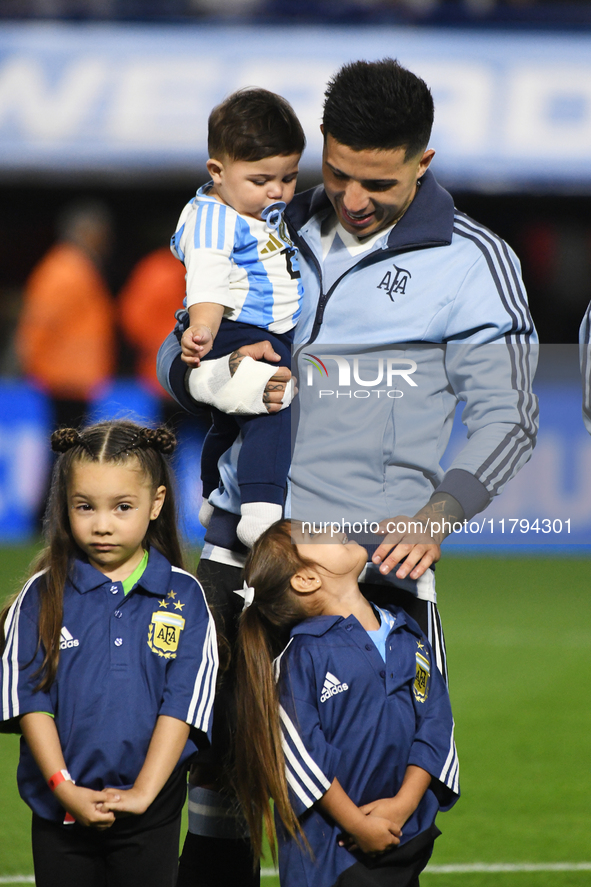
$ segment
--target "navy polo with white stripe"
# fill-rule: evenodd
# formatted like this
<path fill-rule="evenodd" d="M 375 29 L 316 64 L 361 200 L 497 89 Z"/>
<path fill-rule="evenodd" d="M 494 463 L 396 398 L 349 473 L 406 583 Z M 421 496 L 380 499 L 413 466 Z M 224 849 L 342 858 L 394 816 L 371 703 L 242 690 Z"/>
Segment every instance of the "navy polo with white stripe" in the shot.
<path fill-rule="evenodd" d="M 30 579 L 10 610 L 5 629 L 7 644 L 1 661 L 2 720 L 41 710 L 54 716 L 68 770 L 78 785 L 97 790 L 107 787 L 131 788 L 142 766 L 158 716 L 165 715 L 187 722 L 193 729 L 178 763 L 182 764 L 211 737 L 212 708 L 217 670 L 216 631 L 200 585 L 192 575 L 170 565 L 161 553 L 151 547 L 147 566 L 135 587 L 126 596 L 121 582 L 113 582 L 85 561 L 75 560 L 65 587 L 59 664 L 56 680 L 48 692 L 35 692 L 36 672 L 42 662 L 42 652 L 36 648 L 40 574 Z M 17 780 L 22 798 L 42 818 L 63 822 L 63 810 L 48 788 L 23 739 Z"/>
<path fill-rule="evenodd" d="M 280 713 L 291 801 L 313 851 L 314 859 L 280 832 L 280 875 L 282 887 L 322 887 L 333 884 L 341 872 L 356 862 L 356 856 L 337 844 L 341 829 L 315 805 L 336 778 L 356 805 L 394 796 L 400 788 L 408 765 L 421 767 L 433 776 L 431 784 L 417 809 L 404 826 L 401 845 L 430 828 L 439 809 L 448 810 L 459 797 L 458 763 L 453 734 L 454 728 L 447 688 L 434 660 L 433 652 L 416 623 L 399 608 L 387 607 L 396 617 L 387 637 L 385 662 L 368 634 L 355 617 L 323 616 L 307 620 L 293 629 L 291 641 L 279 661 Z"/>

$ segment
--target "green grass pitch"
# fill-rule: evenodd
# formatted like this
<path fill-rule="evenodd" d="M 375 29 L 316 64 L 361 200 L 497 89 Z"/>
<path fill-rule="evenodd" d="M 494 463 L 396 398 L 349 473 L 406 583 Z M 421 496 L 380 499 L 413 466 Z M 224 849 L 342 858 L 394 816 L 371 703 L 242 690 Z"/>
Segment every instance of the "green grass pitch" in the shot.
<path fill-rule="evenodd" d="M 443 834 L 437 842 L 432 864 L 572 863 L 591 862 L 589 828 L 591 708 L 589 704 L 589 675 L 591 671 L 591 609 L 589 602 L 591 559 L 447 557 L 437 569 L 439 602 L 445 628 L 450 671 L 450 686 L 461 766 L 462 797 L 452 812 L 438 817 Z M 29 844 L 29 813 L 16 792 L 15 773 L 18 751 L 17 737 L 0 736 L 0 884 L 13 874 L 31 875 L 32 865 Z M 427 873 L 422 876 L 423 887 L 583 887 L 591 882 L 590 871 Z M 26 570 L 32 549 L 0 549 L 0 597 L 13 591 Z M 265 887 L 279 885 L 275 877 L 264 878 Z"/>

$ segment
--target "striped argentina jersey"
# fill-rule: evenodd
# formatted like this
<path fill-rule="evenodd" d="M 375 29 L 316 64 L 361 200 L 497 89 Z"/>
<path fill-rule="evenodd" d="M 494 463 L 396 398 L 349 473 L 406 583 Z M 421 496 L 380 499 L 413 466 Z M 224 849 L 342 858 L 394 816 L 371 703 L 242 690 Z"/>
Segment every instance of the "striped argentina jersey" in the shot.
<path fill-rule="evenodd" d="M 303 293 L 296 251 L 282 219 L 277 228 L 269 227 L 264 221 L 240 214 L 206 193 L 211 185 L 204 185 L 184 208 L 171 241 L 171 250 L 186 266 L 186 307 L 205 301 L 225 306 L 224 316 L 228 319 L 239 321 L 278 333 L 283 333 L 293 329 L 300 312 L 300 300 Z"/>
<path fill-rule="evenodd" d="M 125 596 L 121 582 L 114 582 L 83 560 L 74 560 L 64 592 L 59 664 L 56 679 L 48 691 L 35 691 L 43 651 L 38 649 L 38 613 L 43 573 L 31 578 L 11 607 L 5 627 L 6 644 L 0 670 L 2 720 L 6 721 L 31 712 L 42 711 L 54 717 L 67 767 L 77 784 L 98 790 L 106 786 L 126 788 L 132 786 L 143 764 L 157 719 L 161 714 L 186 722 L 202 734 L 203 745 L 211 738 L 212 712 L 218 661 L 215 628 L 200 585 L 191 575 L 171 565 L 156 549 L 151 548 L 147 567 L 134 588 Z M 51 793 L 26 745 L 22 745 L 17 779 L 22 799 L 41 817 L 61 822 L 64 812 Z M 197 751 L 195 732 L 182 750 L 180 765 Z"/>
<path fill-rule="evenodd" d="M 290 643 L 278 661 L 281 729 L 290 799 L 301 823 L 315 858 L 279 830 L 279 858 L 281 887 L 331 887 L 342 871 L 355 864 L 357 857 L 338 845 L 339 826 L 321 813 L 316 805 L 336 777 L 357 806 L 398 793 L 408 765 L 420 766 L 433 776 L 431 785 L 403 830 L 401 845 L 430 828 L 438 811 L 449 809 L 459 797 L 458 761 L 454 740 L 454 727 L 446 685 L 435 663 L 433 651 L 414 621 L 399 608 L 387 607 L 396 618 L 386 640 L 386 662 L 356 617 L 324 616 L 308 619 L 293 629 Z"/>

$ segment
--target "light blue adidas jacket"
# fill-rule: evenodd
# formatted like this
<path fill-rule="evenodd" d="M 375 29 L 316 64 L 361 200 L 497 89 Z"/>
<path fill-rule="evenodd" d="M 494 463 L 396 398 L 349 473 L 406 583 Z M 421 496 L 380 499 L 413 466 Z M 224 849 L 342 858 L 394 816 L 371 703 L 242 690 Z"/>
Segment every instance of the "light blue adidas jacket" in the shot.
<path fill-rule="evenodd" d="M 322 186 L 296 196 L 284 214 L 299 252 L 305 294 L 296 332 L 302 405 L 295 466 L 298 508 L 309 506 L 316 513 L 351 513 L 351 486 L 360 493 L 352 508 L 362 511 L 369 500 L 382 517 L 415 513 L 436 490 L 452 494 L 461 504 L 467 519 L 482 510 L 531 456 L 537 429 L 537 400 L 530 390 L 537 356 L 537 339 L 521 280 L 519 262 L 507 243 L 454 208 L 452 199 L 427 170 L 416 197 L 383 246 L 376 247 L 326 289 L 323 281 L 320 238 L 321 224 L 333 210 Z M 339 347 L 341 354 L 367 355 L 370 348 L 393 348 L 400 359 L 416 359 L 417 345 L 422 355 L 416 362 L 418 383 L 412 398 L 393 400 L 368 398 L 368 412 L 357 420 L 360 429 L 355 450 L 349 437 L 338 453 L 338 435 L 325 433 L 328 400 L 305 400 L 306 354 L 321 355 Z M 226 548 L 234 547 L 231 523 L 240 512 L 232 467 L 237 453 L 234 446 L 220 467 L 225 489 L 214 503 L 229 513 L 227 521 L 215 520 L 205 539 Z M 186 407 L 186 394 L 180 380 L 177 339 L 170 336 L 160 352 L 160 382 Z M 445 474 L 438 464 L 449 439 L 455 406 L 464 400 L 463 419 L 470 435 L 465 447 Z M 348 482 L 336 485 L 326 468 L 339 466 L 335 476 Z M 344 423 L 350 430 L 352 413 Z"/>
<path fill-rule="evenodd" d="M 455 208 L 451 197 L 428 170 L 410 208 L 392 230 L 385 245 L 363 258 L 327 290 L 323 287 L 320 234 L 321 224 L 332 211 L 322 187 L 307 193 L 307 205 L 290 205 L 288 220 L 297 232 L 305 296 L 297 333 L 301 410 L 292 477 L 298 517 L 315 515 L 317 520 L 338 520 L 337 514 L 380 519 L 399 514 L 415 514 L 436 490 L 448 492 L 460 502 L 467 519 L 482 510 L 531 456 L 537 429 L 537 400 L 530 390 L 537 357 L 536 336 L 521 279 L 518 259 L 505 242 Z M 322 386 L 336 394 L 318 399 L 306 383 L 306 356 L 334 352 L 354 356 L 364 354 L 366 363 L 373 367 L 380 351 L 370 361 L 368 349 L 389 349 L 391 355 L 418 364 L 412 378 L 417 387 L 398 386 L 405 396 L 394 400 L 374 397 L 354 402 L 325 378 Z M 462 418 L 468 429 L 468 442 L 445 475 L 439 464 L 449 439 L 457 402 L 465 402 Z M 376 370 L 370 368 L 359 378 L 375 378 Z M 324 360 L 332 378 L 337 375 Z"/>

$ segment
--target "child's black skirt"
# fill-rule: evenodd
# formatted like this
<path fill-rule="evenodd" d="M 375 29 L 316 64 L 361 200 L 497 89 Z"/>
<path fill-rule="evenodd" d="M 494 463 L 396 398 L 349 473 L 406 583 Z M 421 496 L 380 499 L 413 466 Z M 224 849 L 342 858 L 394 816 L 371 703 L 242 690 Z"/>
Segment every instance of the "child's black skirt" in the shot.
<path fill-rule="evenodd" d="M 430 829 L 418 835 L 399 848 L 397 847 L 375 857 L 365 856 L 342 873 L 332 887 L 418 887 L 420 874 L 426 866 L 432 854 L 434 841 L 442 832 L 433 824 Z"/>

